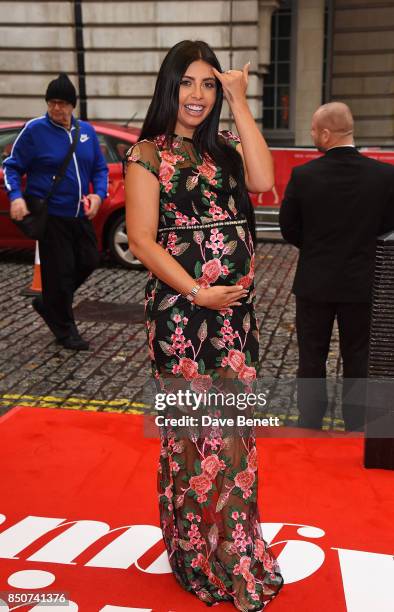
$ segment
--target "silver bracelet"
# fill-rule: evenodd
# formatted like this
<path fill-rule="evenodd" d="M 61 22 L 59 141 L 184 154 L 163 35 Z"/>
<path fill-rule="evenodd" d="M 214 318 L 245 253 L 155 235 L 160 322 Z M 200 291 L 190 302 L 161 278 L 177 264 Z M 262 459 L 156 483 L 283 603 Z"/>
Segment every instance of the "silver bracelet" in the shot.
<path fill-rule="evenodd" d="M 197 283 L 185 297 L 191 302 L 194 302 L 194 300 L 198 292 L 201 288 Z"/>

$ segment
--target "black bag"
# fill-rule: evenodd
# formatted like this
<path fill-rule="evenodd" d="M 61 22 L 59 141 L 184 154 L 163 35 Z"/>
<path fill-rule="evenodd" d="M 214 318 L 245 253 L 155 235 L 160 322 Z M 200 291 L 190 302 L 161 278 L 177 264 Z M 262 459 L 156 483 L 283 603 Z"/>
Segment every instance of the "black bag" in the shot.
<path fill-rule="evenodd" d="M 21 220 L 12 220 L 26 236 L 32 239 L 38 240 L 42 239 L 45 232 L 47 220 L 47 200 L 30 194 L 25 193 L 23 197 L 24 197 L 29 213 Z"/>
<path fill-rule="evenodd" d="M 73 139 L 62 165 L 54 179 L 49 193 L 44 199 L 24 192 L 23 198 L 25 199 L 29 214 L 25 216 L 21 221 L 12 219 L 19 229 L 29 238 L 39 240 L 43 238 L 45 232 L 47 221 L 47 203 L 62 179 L 70 162 L 71 158 L 75 151 L 78 140 L 80 128 L 78 121 Z"/>

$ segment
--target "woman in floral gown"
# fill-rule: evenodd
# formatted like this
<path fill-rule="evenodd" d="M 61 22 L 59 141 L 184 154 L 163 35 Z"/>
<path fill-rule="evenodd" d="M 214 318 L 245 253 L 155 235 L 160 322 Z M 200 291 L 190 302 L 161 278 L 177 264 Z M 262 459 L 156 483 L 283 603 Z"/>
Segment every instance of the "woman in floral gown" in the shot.
<path fill-rule="evenodd" d="M 126 213 L 130 248 L 150 271 L 146 292 L 145 309 L 149 351 L 154 378 L 165 388 L 169 380 L 186 382 L 196 392 L 219 388 L 225 381 L 248 389 L 255 378 L 258 358 L 258 331 L 254 309 L 254 218 L 247 191 L 263 192 L 271 188 L 273 181 L 272 160 L 266 144 L 252 117 L 246 98 L 249 65 L 222 74 L 218 60 L 208 45 L 200 41 L 182 41 L 170 50 L 161 66 L 155 90 L 139 140 L 126 155 Z M 213 428 L 205 435 L 181 435 L 169 426 L 161 428 L 161 448 L 158 485 L 161 524 L 171 566 L 179 583 L 208 605 L 231 600 L 239 611 L 261 610 L 278 594 L 283 582 L 277 562 L 262 536 L 257 503 L 257 456 L 254 436 L 226 436 L 220 428 Z M 218 132 L 223 93 L 229 103 L 240 138 L 227 131 Z"/>

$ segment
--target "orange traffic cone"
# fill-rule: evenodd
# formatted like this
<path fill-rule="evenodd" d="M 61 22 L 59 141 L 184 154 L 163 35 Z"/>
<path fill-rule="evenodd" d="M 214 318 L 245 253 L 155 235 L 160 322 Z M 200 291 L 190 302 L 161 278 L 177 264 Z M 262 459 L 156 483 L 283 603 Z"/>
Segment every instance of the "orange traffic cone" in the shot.
<path fill-rule="evenodd" d="M 39 252 L 38 241 L 36 241 L 35 254 L 35 258 L 33 276 L 31 286 L 21 291 L 22 295 L 30 296 L 34 296 L 40 294 L 42 290 L 41 277 L 41 270 Z"/>

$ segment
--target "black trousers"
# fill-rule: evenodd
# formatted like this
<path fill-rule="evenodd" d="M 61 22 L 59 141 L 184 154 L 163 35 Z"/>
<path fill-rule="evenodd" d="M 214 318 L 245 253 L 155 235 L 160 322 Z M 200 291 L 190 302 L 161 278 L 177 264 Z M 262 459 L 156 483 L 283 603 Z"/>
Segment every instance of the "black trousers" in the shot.
<path fill-rule="evenodd" d="M 296 321 L 299 356 L 297 395 L 297 405 L 299 412 L 298 426 L 307 428 L 320 429 L 328 404 L 326 377 L 326 365 L 335 317 L 338 324 L 340 348 L 343 365 L 342 411 L 346 431 L 363 430 L 365 418 L 366 380 L 367 372 L 371 305 L 367 303 L 334 303 L 316 302 L 296 296 Z"/>
<path fill-rule="evenodd" d="M 44 238 L 39 241 L 39 248 L 42 282 L 42 298 L 47 318 L 50 323 L 50 328 L 58 339 L 75 334 L 76 329 L 72 307 L 74 292 L 88 277 L 99 264 L 99 256 L 96 237 L 92 224 L 89 220 L 84 218 L 64 217 L 49 215 Z"/>

